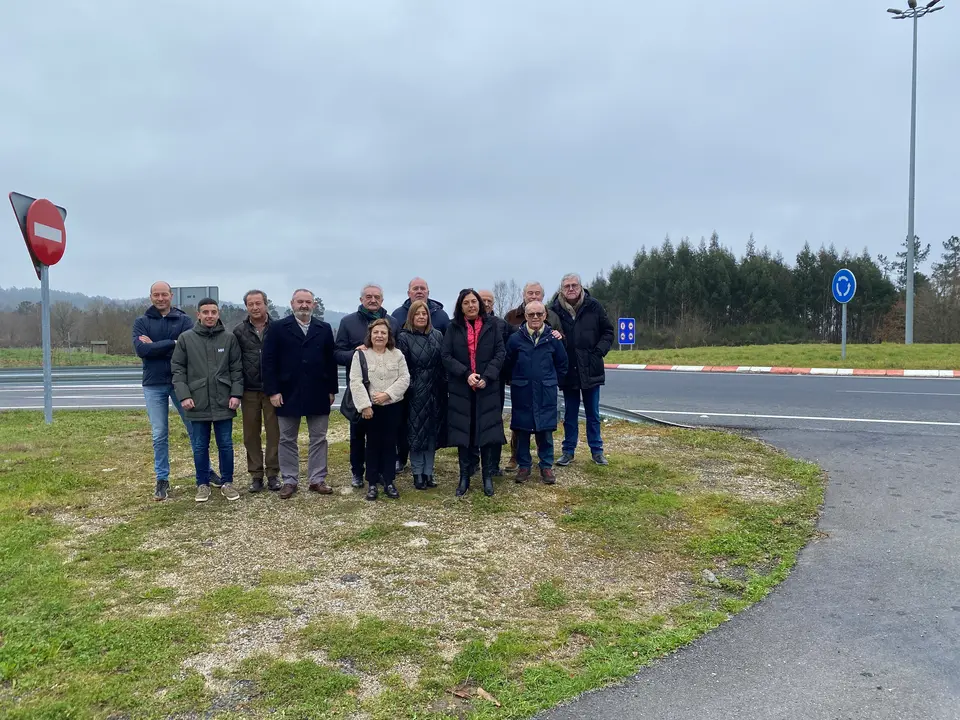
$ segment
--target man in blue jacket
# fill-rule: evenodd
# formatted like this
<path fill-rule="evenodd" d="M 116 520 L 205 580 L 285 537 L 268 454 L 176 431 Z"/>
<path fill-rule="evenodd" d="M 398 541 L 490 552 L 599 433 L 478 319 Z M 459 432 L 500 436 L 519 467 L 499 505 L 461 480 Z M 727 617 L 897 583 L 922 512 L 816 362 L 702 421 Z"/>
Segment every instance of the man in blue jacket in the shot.
<path fill-rule="evenodd" d="M 420 300 L 427 302 L 431 317 L 432 327 L 444 334 L 451 321 L 441 302 L 429 298 L 429 288 L 427 282 L 423 279 L 418 277 L 411 280 L 408 286 L 408 299 L 392 313 L 392 317 L 396 319 L 399 327 L 403 327 L 406 322 L 408 311 L 413 301 Z"/>
<path fill-rule="evenodd" d="M 538 451 L 541 479 L 544 484 L 555 484 L 553 435 L 558 423 L 558 384 L 568 371 L 568 359 L 563 343 L 545 323 L 546 309 L 542 302 L 530 301 L 524 307 L 525 323 L 509 338 L 504 366 L 511 379 L 511 428 L 517 436 L 517 458 L 518 468 L 515 481 L 522 484 L 530 477 L 532 465 L 530 446 L 531 433 L 535 435 Z"/>
<path fill-rule="evenodd" d="M 171 401 L 178 412 L 192 441 L 192 427 L 174 391 L 172 377 L 171 360 L 177 340 L 182 333 L 192 329 L 195 322 L 179 309 L 171 306 L 172 294 L 171 287 L 167 282 L 157 281 L 150 288 L 151 307 L 133 323 L 132 339 L 135 352 L 142 361 L 142 383 L 147 413 L 151 425 L 156 479 L 154 499 L 161 502 L 167 498 L 169 487 L 169 405 Z M 212 472 L 210 484 L 220 487 L 219 476 Z"/>

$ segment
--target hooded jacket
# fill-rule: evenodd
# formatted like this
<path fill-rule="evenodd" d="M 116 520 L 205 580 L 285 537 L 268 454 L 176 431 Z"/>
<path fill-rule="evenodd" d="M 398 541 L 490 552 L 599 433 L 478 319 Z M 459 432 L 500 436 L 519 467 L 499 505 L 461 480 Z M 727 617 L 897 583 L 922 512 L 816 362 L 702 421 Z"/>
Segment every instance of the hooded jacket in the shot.
<path fill-rule="evenodd" d="M 236 416 L 236 411 L 229 408 L 230 398 L 241 398 L 243 391 L 243 370 L 240 347 L 236 337 L 225 329 L 221 320 L 214 327 L 208 328 L 198 321 L 193 329 L 180 335 L 176 342 L 171 362 L 174 391 L 181 402 L 189 398 L 194 401 L 194 409 L 184 411 L 187 418 L 192 421 L 218 421 L 231 419 Z"/>
<path fill-rule="evenodd" d="M 450 319 L 444 308 L 443 304 L 435 300 L 427 298 L 427 302 L 431 317 L 431 323 L 433 328 L 445 334 L 450 323 Z M 406 324 L 407 317 L 412 301 L 408 298 L 405 302 L 392 313 L 392 317 L 396 319 L 398 323 L 398 327 L 401 328 Z"/>

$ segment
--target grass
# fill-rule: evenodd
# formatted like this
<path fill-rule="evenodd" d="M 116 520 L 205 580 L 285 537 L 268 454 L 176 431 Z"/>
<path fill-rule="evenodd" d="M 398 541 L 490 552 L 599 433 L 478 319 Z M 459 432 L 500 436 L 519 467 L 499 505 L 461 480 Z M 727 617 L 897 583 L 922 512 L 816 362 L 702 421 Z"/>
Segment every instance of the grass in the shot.
<path fill-rule="evenodd" d="M 455 452 L 444 450 L 437 460 L 438 490 L 417 493 L 404 477 L 400 501 L 369 503 L 349 487 L 345 423 L 337 416 L 331 419 L 330 482 L 338 492 L 326 498 L 302 491 L 286 502 L 267 492 L 229 504 L 217 495 L 201 506 L 192 501 L 191 454 L 182 426 L 171 418 L 172 496 L 167 503 L 153 503 L 150 429 L 142 411 L 57 412 L 50 428 L 36 412 L 0 412 L 0 716 L 7 718 L 230 717 L 423 718 L 524 718 L 584 691 L 626 678 L 654 658 L 683 646 L 763 597 L 790 572 L 798 551 L 812 535 L 823 492 L 823 473 L 753 440 L 730 434 L 612 423 L 604 427 L 611 465 L 603 468 L 582 462 L 560 469 L 556 486 L 497 480 L 493 499 L 472 490 L 464 500 L 454 500 Z M 244 467 L 239 422 L 235 426 L 238 468 Z M 709 568 L 717 582 L 703 580 Z"/>
<path fill-rule="evenodd" d="M 879 369 L 960 369 L 960 344 L 918 344 L 908 345 L 883 343 L 864 345 L 847 345 L 847 359 L 841 359 L 841 345 L 821 344 L 774 345 L 729 347 L 708 347 L 654 350 L 611 351 L 604 360 L 609 363 L 671 365 L 759 366 Z"/>
<path fill-rule="evenodd" d="M 113 366 L 140 365 L 140 359 L 135 355 L 117 355 L 75 351 L 71 352 L 55 348 L 51 350 L 51 361 L 53 366 Z M 5 348 L 0 350 L 0 368 L 38 368 L 42 366 L 42 348 Z"/>

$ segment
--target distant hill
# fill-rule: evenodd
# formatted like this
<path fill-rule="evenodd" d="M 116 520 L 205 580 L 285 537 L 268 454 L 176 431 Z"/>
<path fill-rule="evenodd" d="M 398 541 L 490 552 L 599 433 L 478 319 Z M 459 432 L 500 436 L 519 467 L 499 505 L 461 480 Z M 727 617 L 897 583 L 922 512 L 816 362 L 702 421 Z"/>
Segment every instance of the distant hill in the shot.
<path fill-rule="evenodd" d="M 87 310 L 93 303 L 99 303 L 124 307 L 139 306 L 145 306 L 149 301 L 145 298 L 119 299 L 102 296 L 89 296 L 82 293 L 60 291 L 51 289 L 51 303 L 67 302 L 82 310 Z M 20 303 L 25 301 L 33 303 L 39 303 L 42 295 L 39 287 L 24 288 L 0 288 L 0 311 L 15 311 Z M 346 314 L 327 309 L 324 316 L 325 321 L 331 324 L 335 332 L 339 326 L 339 322 Z M 241 305 L 238 299 L 235 305 Z M 223 300 L 225 304 L 231 301 Z"/>

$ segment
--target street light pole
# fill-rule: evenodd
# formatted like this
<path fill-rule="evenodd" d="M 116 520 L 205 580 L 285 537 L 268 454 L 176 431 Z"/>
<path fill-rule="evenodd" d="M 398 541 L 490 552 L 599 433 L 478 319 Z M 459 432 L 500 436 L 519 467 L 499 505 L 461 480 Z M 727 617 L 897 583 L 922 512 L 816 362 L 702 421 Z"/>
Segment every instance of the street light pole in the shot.
<path fill-rule="evenodd" d="M 905 344 L 913 344 L 915 273 L 915 251 L 916 247 L 915 230 L 915 176 L 916 130 L 917 80 L 918 37 L 918 19 L 928 13 L 941 10 L 943 6 L 935 7 L 941 0 L 933 0 L 924 6 L 917 8 L 917 0 L 908 0 L 909 9 L 905 11 L 888 8 L 888 12 L 894 15 L 893 19 L 913 18 L 912 80 L 909 177 L 908 202 L 908 221 L 905 276 L 906 283 L 905 316 Z"/>

